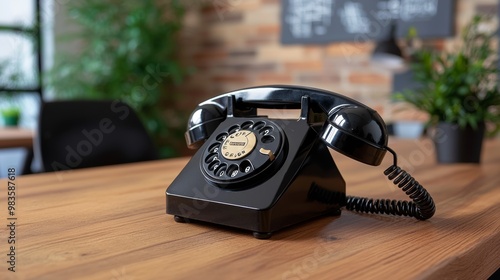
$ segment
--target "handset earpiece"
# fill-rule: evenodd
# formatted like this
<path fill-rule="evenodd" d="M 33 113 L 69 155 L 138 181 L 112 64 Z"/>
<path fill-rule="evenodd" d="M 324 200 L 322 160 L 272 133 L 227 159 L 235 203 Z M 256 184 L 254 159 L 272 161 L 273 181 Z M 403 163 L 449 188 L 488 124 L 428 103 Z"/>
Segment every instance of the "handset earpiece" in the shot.
<path fill-rule="evenodd" d="M 325 122 L 320 136 L 327 146 L 349 157 L 369 165 L 380 165 L 384 157 L 388 140 L 387 131 L 384 122 L 377 112 L 366 107 L 350 104 L 346 104 L 334 108 L 329 114 L 328 118 Z"/>
<path fill-rule="evenodd" d="M 242 117 L 247 117 L 257 115 L 257 108 L 242 106 L 235 108 L 236 99 L 233 94 L 225 94 L 199 104 L 195 110 L 191 114 L 187 126 L 187 130 L 185 134 L 185 137 L 187 145 L 190 149 L 199 149 L 203 144 L 224 120 L 228 117 L 232 117 L 235 115 Z"/>
<path fill-rule="evenodd" d="M 221 122 L 225 120 L 226 116 L 226 112 L 222 108 L 216 104 L 211 104 L 209 103 L 200 105 L 194 110 L 190 116 L 188 123 L 188 129 L 185 133 L 185 137 L 187 145 L 190 149 L 196 149 L 200 147 L 204 142 L 215 130 Z"/>

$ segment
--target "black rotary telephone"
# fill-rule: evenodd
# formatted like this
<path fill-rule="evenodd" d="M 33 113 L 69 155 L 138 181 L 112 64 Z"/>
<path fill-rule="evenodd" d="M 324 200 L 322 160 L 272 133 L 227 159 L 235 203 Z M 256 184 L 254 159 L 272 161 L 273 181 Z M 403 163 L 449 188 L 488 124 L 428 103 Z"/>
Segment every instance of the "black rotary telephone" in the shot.
<path fill-rule="evenodd" d="M 397 166 L 397 157 L 395 152 L 387 146 L 388 138 L 385 124 L 377 112 L 359 102 L 336 93 L 312 88 L 293 86 L 263 86 L 243 89 L 220 95 L 198 105 L 191 115 L 185 136 L 189 148 L 199 149 L 166 191 L 166 212 L 175 216 L 176 222 L 202 221 L 244 229 L 252 231 L 256 238 L 268 238 L 277 230 L 326 214 L 340 214 L 340 207 L 360 212 L 409 216 L 422 220 L 432 217 L 435 211 L 433 199 L 423 187 L 407 173 Z M 329 152 L 328 147 L 356 160 L 371 165 L 380 165 L 387 150 L 394 156 L 394 163 L 384 173 L 413 200 L 403 201 L 345 196 L 345 183 Z M 257 108 L 302 109 L 298 120 L 283 119 L 273 119 L 257 115 Z"/>

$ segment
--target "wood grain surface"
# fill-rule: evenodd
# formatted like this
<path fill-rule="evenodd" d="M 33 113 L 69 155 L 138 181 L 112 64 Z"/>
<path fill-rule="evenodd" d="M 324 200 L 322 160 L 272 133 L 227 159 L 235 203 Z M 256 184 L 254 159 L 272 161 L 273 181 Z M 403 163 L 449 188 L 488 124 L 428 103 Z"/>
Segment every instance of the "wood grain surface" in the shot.
<path fill-rule="evenodd" d="M 0 233 L 0 279 L 266 279 L 485 279 L 500 267 L 500 141 L 488 141 L 484 147 L 482 164 L 439 165 L 435 162 L 432 145 L 429 140 L 391 140 L 390 145 L 399 153 L 399 163 L 426 187 L 435 199 L 437 211 L 434 217 L 427 221 L 387 216 L 358 214 L 343 210 L 341 217 L 325 217 L 277 232 L 270 240 L 256 240 L 249 232 L 201 223 L 180 224 L 173 221 L 173 217 L 165 214 L 165 190 L 187 162 L 185 158 L 16 177 L 17 198 L 16 203 L 16 272 L 8 272 L 8 228 L 2 225 Z M 405 198 L 382 174 L 383 170 L 393 161 L 388 155 L 380 167 L 368 166 L 332 152 L 347 184 L 348 194 L 372 197 Z M 1 179 L 1 221 L 7 225 L 7 179 Z"/>

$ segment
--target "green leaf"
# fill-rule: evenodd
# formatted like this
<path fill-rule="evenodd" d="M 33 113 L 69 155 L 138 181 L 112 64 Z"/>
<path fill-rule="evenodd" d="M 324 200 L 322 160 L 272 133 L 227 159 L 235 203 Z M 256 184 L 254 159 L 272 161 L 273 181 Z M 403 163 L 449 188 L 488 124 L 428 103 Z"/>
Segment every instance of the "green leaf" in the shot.
<path fill-rule="evenodd" d="M 177 111 L 179 116 L 186 116 L 176 103 L 178 94 L 172 88 L 182 82 L 187 72 L 182 66 L 176 53 L 178 49 L 177 37 L 183 21 L 185 3 L 175 0 L 157 1 L 153 0 L 133 1 L 103 0 L 84 0 L 80 1 L 71 1 L 67 3 L 70 18 L 79 28 L 77 39 L 83 43 L 81 51 L 74 53 L 57 53 L 55 67 L 47 76 L 47 81 L 59 98 L 121 99 L 125 101 L 136 110 L 158 146 L 184 145 L 183 131 L 185 120 L 177 122 L 165 122 L 163 111 L 168 110 Z M 169 140 L 165 141 L 162 131 L 170 131 Z M 155 67 L 161 63 L 160 69 Z M 72 38 L 66 34 L 67 38 Z"/>
<path fill-rule="evenodd" d="M 416 90 L 400 92 L 395 95 L 395 99 L 409 103 L 419 109 L 427 112 L 430 116 L 430 122 L 445 121 L 456 123 L 462 126 L 468 126 L 476 127 L 483 122 L 491 123 L 490 127 L 494 127 L 497 132 L 500 119 L 500 94 L 498 82 L 499 71 L 496 45 L 494 41 L 496 37 L 496 31 L 484 31 L 478 26 L 491 19 L 476 15 L 462 31 L 462 46 L 450 52 L 438 52 L 427 49 L 418 49 L 410 66 L 415 80 L 421 86 Z"/>

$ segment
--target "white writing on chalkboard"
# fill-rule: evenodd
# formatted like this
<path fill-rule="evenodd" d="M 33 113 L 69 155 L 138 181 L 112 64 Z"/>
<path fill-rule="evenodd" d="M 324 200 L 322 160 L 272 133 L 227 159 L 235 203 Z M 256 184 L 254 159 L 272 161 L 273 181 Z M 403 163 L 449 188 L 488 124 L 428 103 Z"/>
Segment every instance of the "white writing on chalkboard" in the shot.
<path fill-rule="evenodd" d="M 410 28 L 415 28 L 420 38 L 435 38 L 453 35 L 454 31 L 455 0 L 281 0 L 283 8 L 281 18 L 281 40 L 284 44 L 307 43 L 325 43 L 343 41 L 355 41 L 378 40 L 389 36 L 390 26 L 396 26 L 396 37 L 400 38 L 406 36 Z"/>
<path fill-rule="evenodd" d="M 400 6 L 400 0 L 390 0 L 386 1 L 382 1 L 377 4 L 378 10 L 375 14 L 376 18 L 381 21 L 391 20 L 394 19 L 398 19 L 399 17 L 401 4 Z"/>
<path fill-rule="evenodd" d="M 377 3 L 377 10 L 366 11 L 362 3 L 353 1 L 346 1 L 343 6 L 339 7 L 338 13 L 345 31 L 346 32 L 352 34 L 365 34 L 370 33 L 370 25 L 372 24 L 367 14 L 369 11 L 380 23 L 387 23 L 388 20 L 396 20 L 400 19 L 404 21 L 426 20 L 436 15 L 438 6 L 437 0 L 389 0 L 385 1 L 381 1 Z"/>
<path fill-rule="evenodd" d="M 339 13 L 340 18 L 346 32 L 353 34 L 358 33 L 368 33 L 370 30 L 370 20 L 366 15 L 362 5 L 357 2 L 346 2 L 343 7 L 340 8 Z"/>
<path fill-rule="evenodd" d="M 417 19 L 425 19 L 430 18 L 436 15 L 438 6 L 438 0 L 403 0 L 401 4 L 401 19 L 405 21 L 409 21 Z"/>
<path fill-rule="evenodd" d="M 313 36 L 323 35 L 326 34 L 327 30 L 331 23 L 334 0 L 290 0 L 288 8 L 287 15 L 285 20 L 293 37 L 298 38 L 309 38 Z"/>
<path fill-rule="evenodd" d="M 378 10 L 375 14 L 376 18 L 381 21 L 393 19 L 400 19 L 404 21 L 425 20 L 433 17 L 437 14 L 438 10 L 438 0 L 388 0 L 386 1 L 382 1 L 378 3 Z"/>

